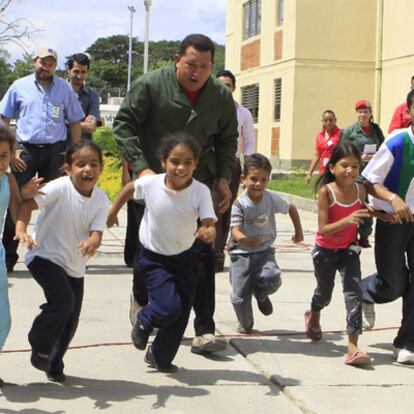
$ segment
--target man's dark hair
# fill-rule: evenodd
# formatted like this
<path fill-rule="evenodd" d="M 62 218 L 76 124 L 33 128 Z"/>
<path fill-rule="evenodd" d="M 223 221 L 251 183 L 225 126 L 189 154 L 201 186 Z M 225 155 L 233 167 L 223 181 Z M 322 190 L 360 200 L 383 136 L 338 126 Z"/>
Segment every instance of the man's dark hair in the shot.
<path fill-rule="evenodd" d="M 414 98 L 414 89 L 412 90 L 408 93 L 406 100 L 407 104 L 408 111 L 412 107 Z"/>
<path fill-rule="evenodd" d="M 90 63 L 90 61 L 87 55 L 83 53 L 76 53 L 69 58 L 67 62 L 67 67 L 70 69 L 72 69 L 74 64 L 74 62 L 76 62 L 80 65 L 87 65 L 89 71 Z"/>
<path fill-rule="evenodd" d="M 225 70 L 221 70 L 216 74 L 216 78 L 222 77 L 226 77 L 230 78 L 233 84 L 233 87 L 237 86 L 236 85 L 236 80 L 234 74 L 229 70 L 223 69 Z"/>
<path fill-rule="evenodd" d="M 247 176 L 250 170 L 255 169 L 262 169 L 264 170 L 270 175 L 272 171 L 272 166 L 268 158 L 263 155 L 259 153 L 255 153 L 245 158 L 244 162 L 243 171 L 243 176 Z"/>
<path fill-rule="evenodd" d="M 198 51 L 202 52 L 206 52 L 211 51 L 211 59 L 214 63 L 215 47 L 213 41 L 208 37 L 202 34 L 190 34 L 183 39 L 180 45 L 179 52 L 180 56 L 183 56 L 188 48 L 192 47 Z"/>

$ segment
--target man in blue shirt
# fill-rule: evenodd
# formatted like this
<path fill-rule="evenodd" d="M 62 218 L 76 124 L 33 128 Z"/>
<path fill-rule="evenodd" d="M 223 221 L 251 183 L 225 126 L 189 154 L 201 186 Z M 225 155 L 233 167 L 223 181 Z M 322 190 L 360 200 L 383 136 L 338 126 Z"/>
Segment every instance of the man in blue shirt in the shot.
<path fill-rule="evenodd" d="M 7 126 L 12 118 L 16 118 L 16 135 L 17 147 L 15 157 L 12 161 L 12 170 L 20 188 L 36 175 L 47 181 L 53 180 L 61 175 L 60 169 L 63 165 L 63 153 L 65 145 L 68 124 L 73 144 L 81 139 L 81 122 L 84 118 L 84 113 L 78 100 L 70 85 L 64 80 L 53 75 L 57 64 L 57 52 L 51 48 L 45 47 L 40 49 L 33 60 L 34 74 L 22 78 L 14 82 L 8 90 L 0 103 L 0 116 Z M 14 224 L 8 214 L 3 235 L 3 243 L 6 250 L 6 262 L 8 271 L 12 271 L 18 257 L 16 253 L 18 242 L 13 241 L 14 233 Z"/>
<path fill-rule="evenodd" d="M 68 80 L 72 88 L 77 95 L 85 115 L 85 118 L 81 121 L 82 135 L 82 139 L 92 139 L 92 135 L 98 126 L 102 125 L 99 108 L 99 95 L 92 89 L 84 84 L 88 76 L 90 65 L 90 60 L 87 54 L 83 53 L 76 53 L 69 58 L 67 65 Z"/>

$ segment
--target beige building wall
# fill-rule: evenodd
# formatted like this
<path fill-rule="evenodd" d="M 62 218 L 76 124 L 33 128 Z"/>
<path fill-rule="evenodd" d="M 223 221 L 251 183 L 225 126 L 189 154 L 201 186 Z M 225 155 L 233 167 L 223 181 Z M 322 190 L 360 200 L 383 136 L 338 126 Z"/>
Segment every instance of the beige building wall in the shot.
<path fill-rule="evenodd" d="M 393 0 L 284 0 L 284 25 L 277 27 L 278 0 L 262 0 L 261 34 L 243 41 L 243 5 L 247 0 L 228 0 L 226 36 L 226 67 L 235 73 L 237 81 L 236 99 L 240 99 L 240 87 L 257 82 L 260 86 L 259 120 L 256 126 L 258 131 L 258 150 L 271 158 L 276 166 L 285 167 L 307 164 L 313 155 L 315 137 L 321 126 L 320 120 L 322 111 L 328 108 L 336 111 L 339 127 L 345 127 L 356 121 L 354 106 L 356 100 L 365 98 L 376 104 L 381 127 L 386 131 L 395 106 L 403 101 L 409 87 L 411 77 L 414 73 L 414 48 L 409 40 L 413 38 L 414 26 L 409 20 L 414 14 L 414 0 L 398 0 L 398 8 Z M 282 110 L 280 123 L 273 122 L 274 102 L 274 78 L 282 77 Z M 281 38 L 281 56 L 275 60 L 275 50 Z M 275 130 L 278 130 L 278 145 L 275 151 Z M 376 89 L 376 77 L 380 86 Z"/>
<path fill-rule="evenodd" d="M 388 129 L 389 124 L 396 106 L 405 101 L 406 96 L 410 89 L 410 82 L 411 78 L 414 74 L 414 26 L 413 22 L 414 14 L 414 1 L 410 0 L 398 0 L 398 6 L 397 8 L 395 0 L 384 0 L 383 9 L 383 33 L 382 56 L 382 63 L 381 70 L 382 74 L 381 93 L 381 122 L 384 132 Z"/>

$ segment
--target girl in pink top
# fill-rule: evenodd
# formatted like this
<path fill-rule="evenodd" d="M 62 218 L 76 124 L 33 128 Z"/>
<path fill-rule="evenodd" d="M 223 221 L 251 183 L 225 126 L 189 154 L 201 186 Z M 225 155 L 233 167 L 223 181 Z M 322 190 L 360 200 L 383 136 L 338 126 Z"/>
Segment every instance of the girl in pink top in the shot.
<path fill-rule="evenodd" d="M 312 254 L 317 285 L 312 298 L 311 309 L 305 313 L 305 332 L 308 338 L 315 340 L 320 340 L 322 336 L 320 324 L 320 311 L 329 304 L 331 299 L 336 271 L 340 273 L 342 280 L 347 316 L 348 351 L 344 362 L 349 365 L 367 365 L 371 364 L 371 359 L 367 353 L 360 351 L 357 345 L 358 338 L 362 331 L 362 314 L 361 275 L 359 255 L 361 250 L 356 244 L 357 227 L 365 217 L 369 217 L 369 210 L 364 208 L 365 188 L 354 180 L 359 175 L 360 153 L 354 145 L 348 143 L 337 145 L 333 150 L 325 172 L 318 180 L 317 186 L 319 190 L 318 205 L 318 229 L 315 246 Z"/>
<path fill-rule="evenodd" d="M 312 179 L 312 174 L 319 162 L 319 174 L 322 175 L 329 160 L 333 149 L 339 143 L 341 130 L 336 125 L 336 118 L 335 113 L 331 110 L 325 110 L 322 115 L 322 124 L 323 128 L 316 138 L 316 148 L 315 153 L 310 165 L 306 178 L 307 183 L 310 184 Z"/>

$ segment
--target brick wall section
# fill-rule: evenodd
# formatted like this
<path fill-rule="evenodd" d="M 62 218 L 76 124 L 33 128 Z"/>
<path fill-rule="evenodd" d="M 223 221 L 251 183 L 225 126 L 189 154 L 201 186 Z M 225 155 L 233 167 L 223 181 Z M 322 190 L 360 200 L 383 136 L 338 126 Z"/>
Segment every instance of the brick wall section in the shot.
<path fill-rule="evenodd" d="M 243 71 L 260 65 L 260 39 L 258 39 L 245 44 L 241 48 L 241 71 Z"/>
<path fill-rule="evenodd" d="M 283 31 L 281 30 L 274 33 L 274 60 L 279 60 L 282 58 L 283 44 Z"/>
<path fill-rule="evenodd" d="M 271 151 L 271 156 L 279 156 L 279 152 L 280 134 L 280 128 L 278 127 L 275 127 L 273 128 L 272 129 Z"/>

